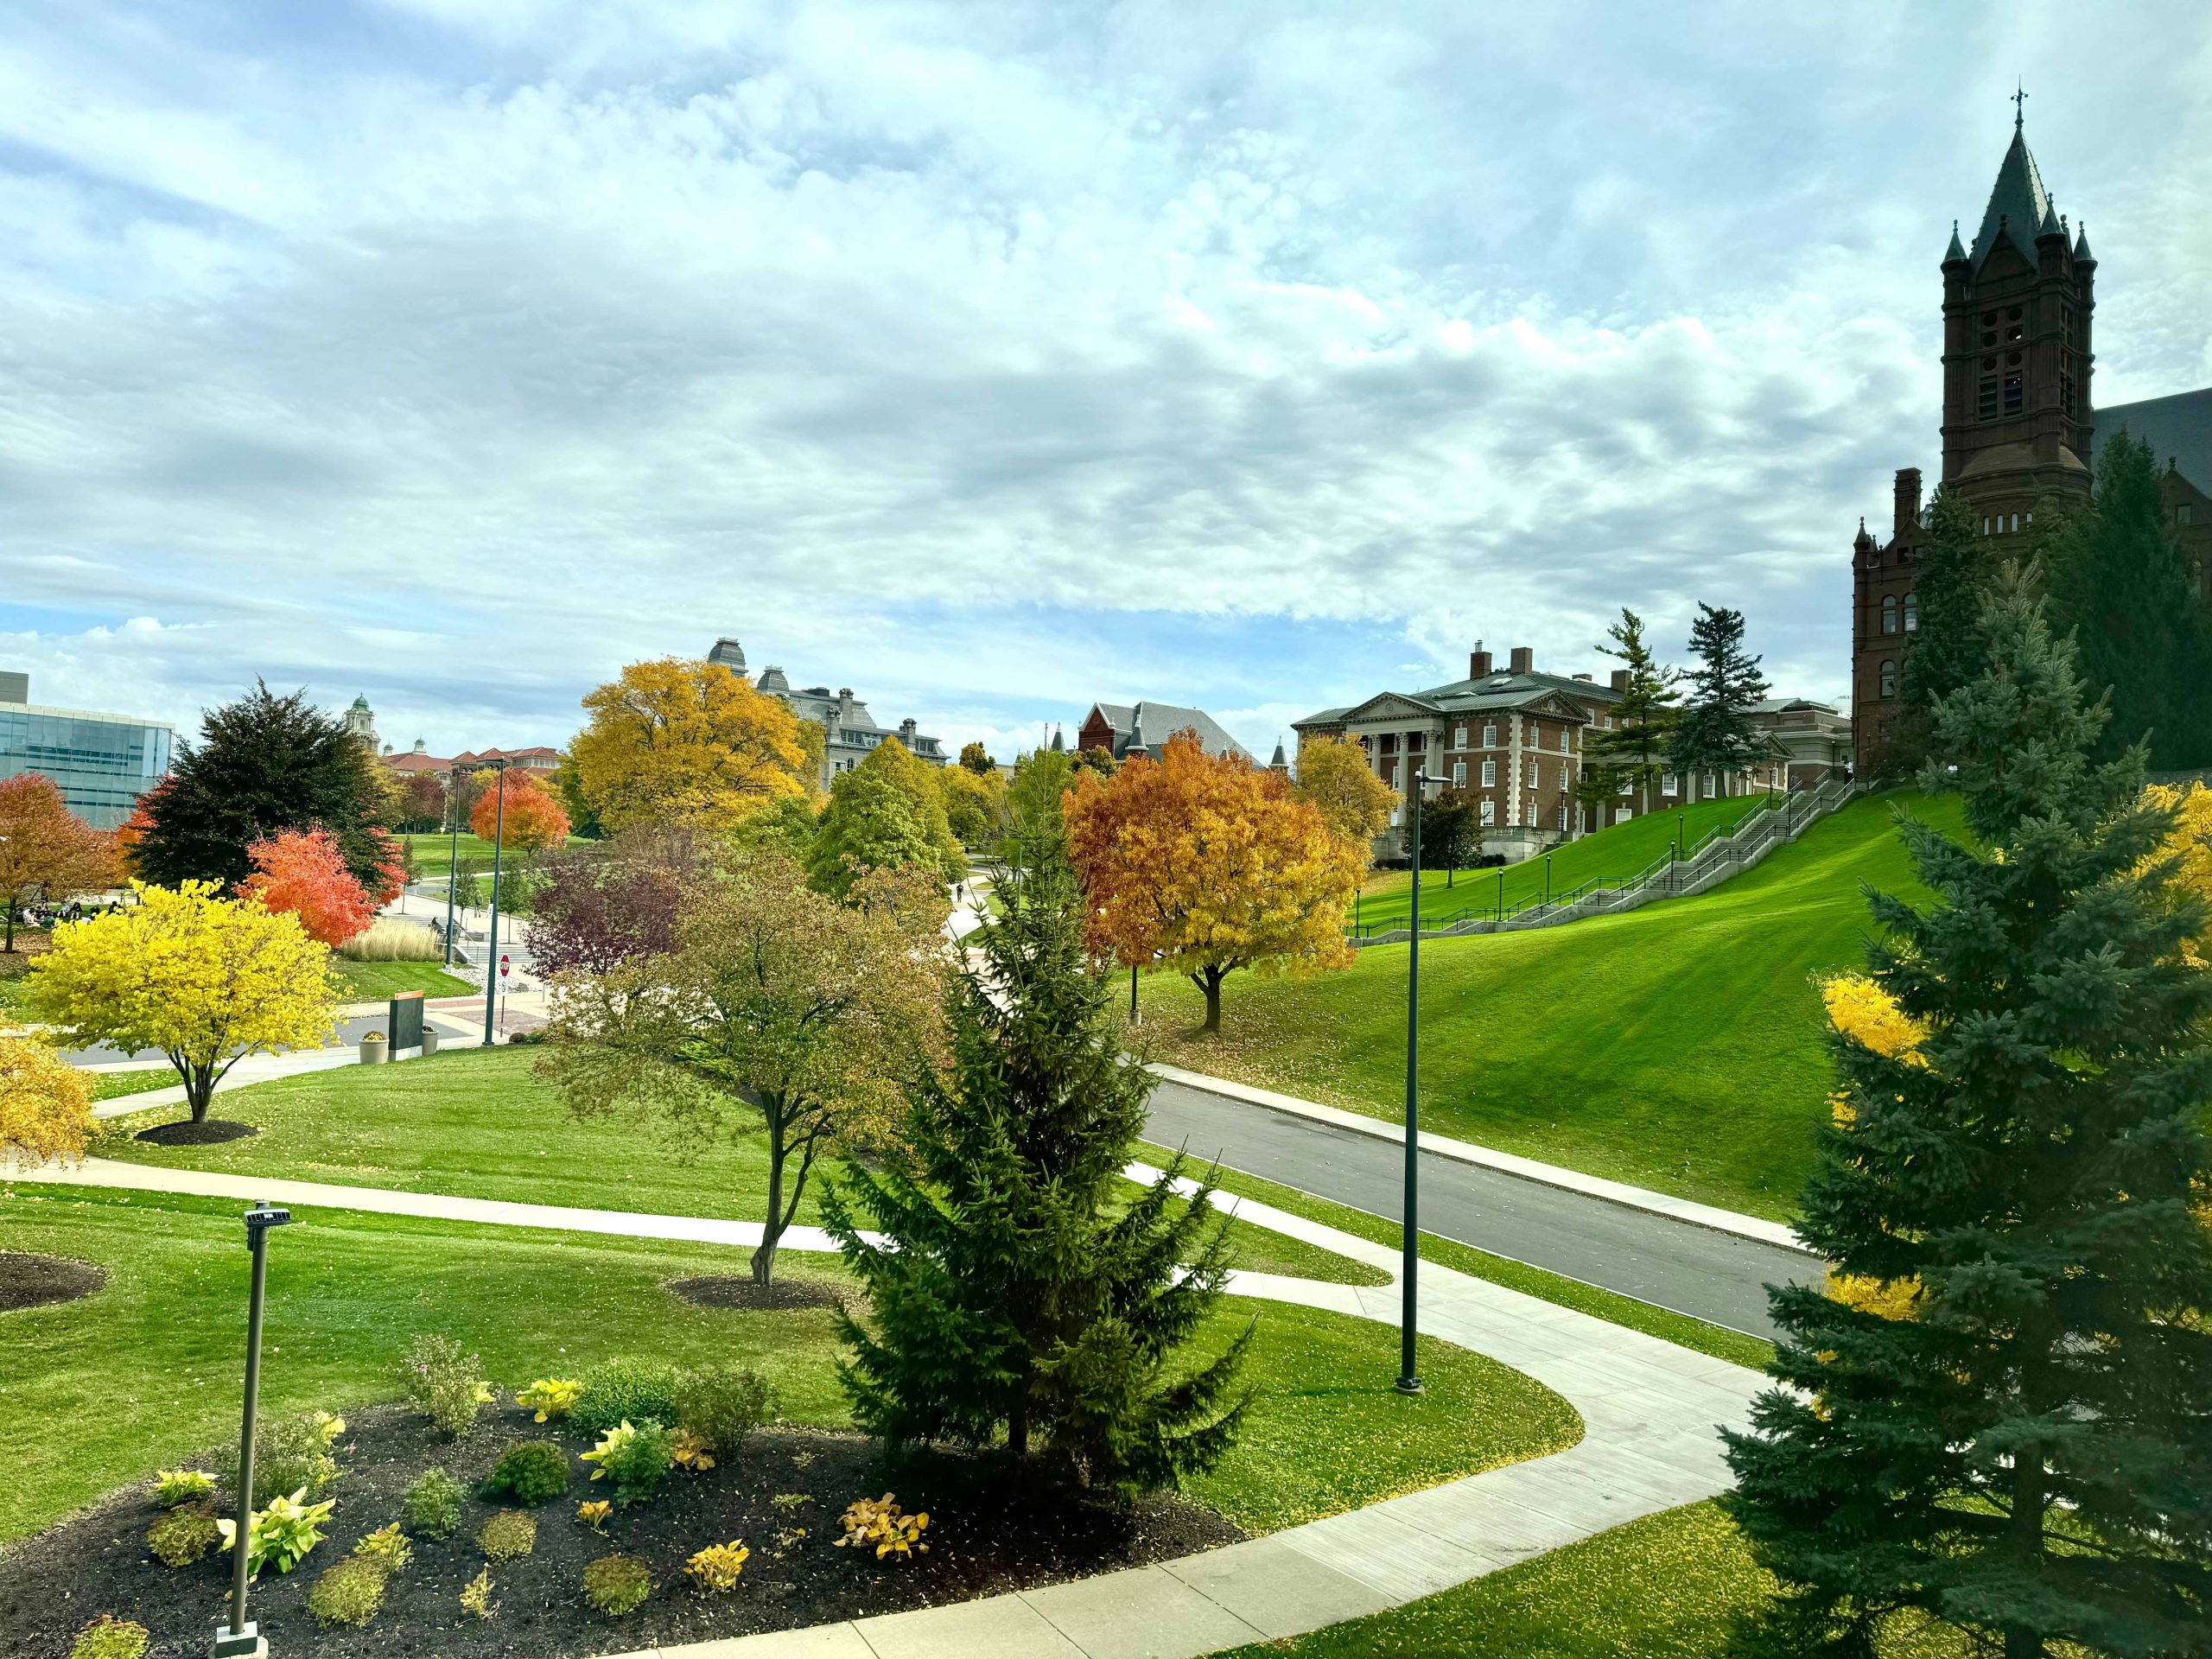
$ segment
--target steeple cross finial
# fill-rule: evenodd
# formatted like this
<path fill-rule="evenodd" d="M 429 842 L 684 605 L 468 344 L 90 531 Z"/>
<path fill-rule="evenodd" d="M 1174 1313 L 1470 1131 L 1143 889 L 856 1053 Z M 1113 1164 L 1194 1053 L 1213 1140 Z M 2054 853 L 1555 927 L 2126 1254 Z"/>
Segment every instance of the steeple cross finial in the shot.
<path fill-rule="evenodd" d="M 2016 94 L 2012 100 L 2016 105 L 2016 131 L 2024 127 L 2024 105 L 2026 95 L 2023 82 L 2016 81 Z"/>

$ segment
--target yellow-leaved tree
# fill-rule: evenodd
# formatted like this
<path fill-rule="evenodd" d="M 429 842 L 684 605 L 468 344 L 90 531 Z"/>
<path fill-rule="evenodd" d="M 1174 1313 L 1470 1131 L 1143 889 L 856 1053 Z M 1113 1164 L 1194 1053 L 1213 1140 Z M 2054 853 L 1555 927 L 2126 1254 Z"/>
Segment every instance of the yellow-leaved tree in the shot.
<path fill-rule="evenodd" d="M 88 1076 L 61 1060 L 46 1043 L 30 1037 L 0 1035 L 0 1154 L 12 1154 L 26 1166 L 35 1167 L 51 1160 L 79 1159 L 96 1131 Z"/>
<path fill-rule="evenodd" d="M 1220 985 L 1230 973 L 1243 967 L 1268 975 L 1344 966 L 1351 961 L 1344 925 L 1365 862 L 1366 847 L 1331 827 L 1319 806 L 1296 795 L 1282 778 L 1234 755 L 1208 756 L 1191 732 L 1171 736 L 1160 760 L 1141 756 L 1125 761 L 1109 778 L 1085 770 L 1065 800 L 1071 860 L 1082 876 L 1091 910 L 1092 949 L 1132 967 L 1163 966 L 1186 975 L 1205 996 L 1205 1031 L 1220 1030 Z"/>
<path fill-rule="evenodd" d="M 1844 973 L 1828 977 L 1820 987 L 1830 1028 L 1839 1038 L 1908 1065 L 1925 1065 L 1919 1051 L 1927 1036 L 1926 1026 L 1907 1013 L 1887 990 L 1863 974 Z M 1833 1298 L 1862 1312 L 1892 1319 L 1911 1319 L 1916 1313 L 1924 1290 L 1917 1276 L 1891 1280 L 1836 1273 L 1831 1269 L 1827 1275 L 1827 1293 Z M 1830 1097 L 1831 1111 L 1839 1125 L 1853 1122 L 1853 1109 L 1840 1092 Z"/>
<path fill-rule="evenodd" d="M 215 1085 L 238 1059 L 253 1053 L 323 1046 L 333 1038 L 338 1005 L 327 947 L 308 936 L 295 914 L 268 912 L 257 898 L 223 898 L 213 882 L 187 881 L 175 890 L 133 882 L 137 903 L 92 919 L 62 925 L 54 931 L 50 950 L 35 961 L 29 981 L 28 1011 L 73 1046 L 108 1045 L 124 1052 L 156 1049 L 168 1058 L 183 1082 L 194 1122 L 204 1121 Z"/>
<path fill-rule="evenodd" d="M 2212 901 L 2212 791 L 2198 781 L 2184 785 L 2152 785 L 2145 792 L 2147 800 L 2176 812 L 2174 830 L 2145 864 L 2170 858 L 2179 860 L 2177 886 L 2208 901 Z M 2207 932 L 2184 946 L 2184 957 L 2198 966 L 2212 966 L 2212 932 Z"/>
<path fill-rule="evenodd" d="M 825 734 L 818 723 L 799 719 L 785 704 L 721 664 L 670 658 L 627 665 L 616 681 L 601 686 L 582 698 L 590 722 L 572 741 L 569 754 L 578 790 L 609 834 L 645 821 L 680 823 L 715 832 L 730 830 L 766 804 L 809 794 L 817 781 Z"/>
<path fill-rule="evenodd" d="M 1369 857 L 1372 841 L 1384 830 L 1399 801 L 1398 793 L 1375 774 L 1365 747 L 1347 737 L 1311 736 L 1302 739 L 1299 747 L 1294 793 L 1317 808 L 1331 829 L 1358 846 L 1363 861 Z"/>

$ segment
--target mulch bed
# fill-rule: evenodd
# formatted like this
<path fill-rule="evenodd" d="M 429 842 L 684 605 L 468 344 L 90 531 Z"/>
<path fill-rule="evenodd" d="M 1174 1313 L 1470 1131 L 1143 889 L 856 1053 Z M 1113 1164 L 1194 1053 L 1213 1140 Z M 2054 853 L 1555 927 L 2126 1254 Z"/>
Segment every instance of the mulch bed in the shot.
<path fill-rule="evenodd" d="M 746 1275 L 703 1275 L 666 1281 L 666 1289 L 696 1306 L 721 1309 L 780 1311 L 845 1305 L 849 1294 L 834 1286 L 808 1281 L 784 1279 L 762 1286 Z"/>
<path fill-rule="evenodd" d="M 0 1313 L 68 1301 L 92 1294 L 105 1285 L 105 1274 L 99 1268 L 67 1259 L 35 1254 L 0 1252 Z"/>
<path fill-rule="evenodd" d="M 265 1567 L 248 1607 L 275 1649 L 332 1658 L 561 1659 L 815 1624 L 991 1595 L 1175 1557 L 1243 1537 L 1224 1517 L 1172 1495 L 1145 1499 L 1124 1515 L 1014 1483 L 998 1458 L 927 1453 L 887 1465 L 874 1443 L 855 1436 L 774 1428 L 751 1436 L 741 1454 L 702 1474 L 674 1471 L 652 1502 L 614 1513 L 600 1536 L 575 1519 L 578 1502 L 607 1495 L 578 1463 L 569 1494 L 536 1511 L 539 1529 L 531 1555 L 492 1567 L 498 1611 L 488 1622 L 462 1613 L 457 1597 L 485 1564 L 474 1535 L 497 1505 L 470 1497 L 461 1529 L 445 1542 L 415 1538 L 413 1560 L 390 1580 L 382 1611 L 365 1627 L 320 1630 L 305 1605 L 310 1585 L 366 1533 L 401 1516 L 401 1495 L 423 1467 L 442 1464 L 474 1491 L 508 1443 L 556 1437 L 574 1454 L 589 1443 L 507 1405 L 486 1410 L 477 1433 L 459 1446 L 438 1441 L 421 1416 L 396 1407 L 351 1413 L 326 1540 L 289 1576 Z M 74 1631 L 102 1612 L 144 1624 L 162 1659 L 201 1659 L 226 1610 L 228 1556 L 217 1551 L 188 1568 L 168 1569 L 147 1554 L 143 1535 L 158 1513 L 144 1484 L 40 1535 L 0 1550 L 0 1655 L 66 1655 Z M 888 1491 L 930 1516 L 928 1554 L 887 1560 L 833 1545 L 845 1503 Z M 582 1570 L 594 1558 L 617 1552 L 642 1556 L 655 1574 L 656 1590 L 643 1607 L 617 1621 L 601 1616 L 582 1599 Z M 682 1573 L 686 1558 L 706 1545 L 739 1540 L 753 1549 L 734 1592 L 714 1597 L 697 1592 Z M 772 1497 L 806 1493 L 805 1503 L 779 1509 Z"/>
<path fill-rule="evenodd" d="M 163 1146 L 196 1146 L 217 1144 L 245 1138 L 259 1133 L 257 1127 L 234 1121 L 209 1119 L 195 1122 L 189 1120 L 155 1126 L 137 1132 L 134 1139 Z"/>

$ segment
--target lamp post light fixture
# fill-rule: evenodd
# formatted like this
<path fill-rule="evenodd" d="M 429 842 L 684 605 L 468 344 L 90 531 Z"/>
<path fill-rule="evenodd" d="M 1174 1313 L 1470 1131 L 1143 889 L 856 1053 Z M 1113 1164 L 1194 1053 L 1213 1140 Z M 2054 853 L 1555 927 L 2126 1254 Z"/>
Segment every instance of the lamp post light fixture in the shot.
<path fill-rule="evenodd" d="M 448 906 L 444 942 L 444 967 L 450 970 L 454 952 L 453 943 L 457 879 L 458 844 L 461 768 L 456 766 L 450 769 L 448 795 L 450 819 Z"/>
<path fill-rule="evenodd" d="M 255 1624 L 245 1619 L 251 1554 L 260 1348 L 264 1305 L 267 1233 L 291 1221 L 289 1211 L 259 1200 L 244 1216 L 251 1261 L 247 1344 L 233 1542 L 234 1562 L 228 1624 L 218 1628 L 212 1650 L 216 1659 L 243 1656 L 264 1659 L 269 1649 Z"/>
<path fill-rule="evenodd" d="M 1418 956 L 1420 938 L 1421 811 L 1423 789 L 1443 781 L 1414 766 L 1407 794 L 1411 871 L 1409 909 L 1408 1008 L 1402 1230 L 1401 1372 L 1395 1386 L 1402 1394 L 1417 1395 L 1425 1391 L 1416 1370 L 1418 1240 Z"/>
<path fill-rule="evenodd" d="M 486 961 L 486 969 L 484 1046 L 494 1046 L 494 1011 L 499 976 L 495 970 L 498 956 L 499 903 L 504 830 L 505 775 L 508 763 L 502 760 L 493 762 L 498 795 L 495 804 L 495 846 Z"/>

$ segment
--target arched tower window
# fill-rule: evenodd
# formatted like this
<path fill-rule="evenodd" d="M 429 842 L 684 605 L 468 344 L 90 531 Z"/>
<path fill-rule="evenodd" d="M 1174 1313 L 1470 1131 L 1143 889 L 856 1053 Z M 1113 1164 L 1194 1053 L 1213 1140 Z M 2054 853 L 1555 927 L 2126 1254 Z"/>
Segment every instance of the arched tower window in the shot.
<path fill-rule="evenodd" d="M 1897 674 L 1895 660 L 1885 659 L 1879 664 L 1879 695 L 1883 699 L 1892 698 L 1897 695 Z"/>
<path fill-rule="evenodd" d="M 1909 634 L 1916 632 L 1918 626 L 1918 606 L 1916 592 L 1910 592 L 1904 596 L 1902 607 L 1902 624 L 1904 632 Z"/>
<path fill-rule="evenodd" d="M 1885 634 L 1895 634 L 1899 631 L 1898 604 L 1896 594 L 1884 595 L 1881 603 L 1881 632 Z"/>

